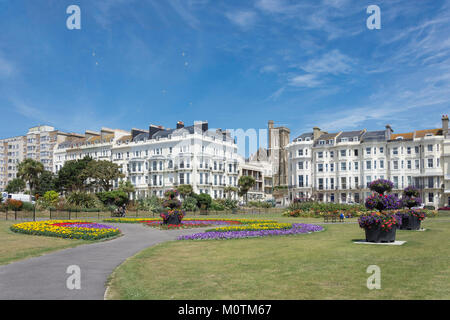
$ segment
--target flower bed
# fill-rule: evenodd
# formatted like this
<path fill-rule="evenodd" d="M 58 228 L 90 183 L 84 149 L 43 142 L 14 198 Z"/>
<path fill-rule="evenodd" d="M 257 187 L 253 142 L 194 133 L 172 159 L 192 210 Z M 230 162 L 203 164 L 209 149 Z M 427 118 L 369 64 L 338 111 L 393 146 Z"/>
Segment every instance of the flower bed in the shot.
<path fill-rule="evenodd" d="M 97 240 L 116 236 L 120 234 L 120 230 L 111 226 L 83 221 L 75 220 L 48 220 L 50 221 L 26 222 L 12 225 L 10 229 L 15 232 L 33 235 L 40 235 L 74 239 L 93 240 Z"/>
<path fill-rule="evenodd" d="M 206 223 L 207 222 L 213 224 L 237 224 L 272 223 L 278 222 L 274 220 L 254 219 L 244 219 L 246 218 L 238 219 L 212 218 L 205 219 L 187 218 L 183 218 L 183 222 L 195 221 L 197 222 L 201 221 Z M 106 219 L 103 219 L 103 222 L 116 223 L 144 223 L 158 221 L 164 221 L 160 218 L 110 218 Z"/>
<path fill-rule="evenodd" d="M 249 231 L 211 231 L 202 233 L 198 233 L 190 235 L 186 235 L 178 237 L 178 240 L 211 240 L 224 239 L 222 240 L 245 238 L 263 237 L 270 236 L 278 236 L 287 235 L 302 234 L 315 232 L 324 230 L 322 226 L 307 224 L 300 224 L 292 224 L 291 228 L 287 229 L 272 229 L 268 230 L 264 229 Z"/>
<path fill-rule="evenodd" d="M 308 201 L 310 202 L 294 202 L 284 211 L 283 216 L 294 217 L 315 217 L 319 218 L 324 216 L 333 215 L 339 215 L 343 213 L 345 217 L 351 218 L 352 217 L 357 217 L 367 212 L 366 208 L 363 205 L 353 204 L 325 203 Z"/>
<path fill-rule="evenodd" d="M 183 229 L 198 228 L 211 226 L 212 224 L 211 222 L 203 221 L 183 221 L 179 223 L 181 224 L 164 224 L 163 221 L 148 221 L 150 222 L 145 222 L 144 224 L 151 227 L 158 227 L 162 229 L 166 229 L 170 230 L 175 229 Z M 227 223 L 222 223 L 225 224 Z"/>
<path fill-rule="evenodd" d="M 220 232 L 241 231 L 248 231 L 269 230 L 277 230 L 288 229 L 292 228 L 292 224 L 290 223 L 258 223 L 256 224 L 250 224 L 235 226 L 230 226 L 220 227 L 212 229 L 206 230 L 206 232 Z"/>

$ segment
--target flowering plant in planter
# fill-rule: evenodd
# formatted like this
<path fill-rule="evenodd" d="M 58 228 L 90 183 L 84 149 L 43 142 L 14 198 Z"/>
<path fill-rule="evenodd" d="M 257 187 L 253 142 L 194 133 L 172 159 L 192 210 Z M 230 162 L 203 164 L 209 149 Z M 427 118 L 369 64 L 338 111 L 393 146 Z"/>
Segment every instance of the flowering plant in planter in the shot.
<path fill-rule="evenodd" d="M 374 194 L 365 199 L 365 204 L 366 208 L 370 210 L 376 209 L 380 211 L 385 210 L 393 210 L 398 209 L 402 207 L 402 203 L 397 197 L 393 195 Z"/>
<path fill-rule="evenodd" d="M 177 216 L 179 221 L 181 222 L 181 221 L 185 215 L 185 213 L 183 210 L 177 209 L 173 209 L 175 210 L 169 210 L 166 212 L 161 213 L 160 216 L 164 221 L 168 220 L 171 216 Z"/>
<path fill-rule="evenodd" d="M 166 198 L 173 199 L 177 197 L 178 197 L 179 194 L 177 190 L 175 189 L 172 189 L 165 191 L 164 195 Z"/>
<path fill-rule="evenodd" d="M 422 202 L 421 198 L 412 196 L 404 196 L 402 199 L 402 203 L 404 207 L 410 208 L 420 206 Z"/>
<path fill-rule="evenodd" d="M 359 226 L 362 228 L 373 229 L 379 227 L 381 228 L 381 230 L 386 232 L 392 230 L 393 227 L 400 227 L 402 219 L 396 214 L 383 214 L 376 212 L 377 213 L 372 213 L 365 215 L 360 216 L 358 219 Z"/>
<path fill-rule="evenodd" d="M 385 192 L 389 192 L 393 189 L 394 185 L 390 180 L 382 179 L 378 179 L 376 180 L 375 180 L 369 184 L 369 189 L 376 192 L 380 194 L 384 194 Z"/>
<path fill-rule="evenodd" d="M 405 196 L 414 197 L 419 197 L 419 190 L 413 186 L 409 186 L 405 188 L 404 191 Z"/>

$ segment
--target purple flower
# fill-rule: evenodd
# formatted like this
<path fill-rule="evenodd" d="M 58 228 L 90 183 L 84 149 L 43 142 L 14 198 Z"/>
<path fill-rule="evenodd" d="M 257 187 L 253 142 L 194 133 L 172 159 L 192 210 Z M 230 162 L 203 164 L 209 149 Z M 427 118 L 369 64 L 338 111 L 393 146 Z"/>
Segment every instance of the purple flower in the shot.
<path fill-rule="evenodd" d="M 316 225 L 298 223 L 296 224 L 292 224 L 292 228 L 288 229 L 269 230 L 247 231 L 238 231 L 220 232 L 214 231 L 194 234 L 190 235 L 186 235 L 178 237 L 178 240 L 199 240 L 222 239 L 235 239 L 244 238 L 259 237 L 272 236 L 289 235 L 307 233 L 322 231 L 323 227 Z"/>

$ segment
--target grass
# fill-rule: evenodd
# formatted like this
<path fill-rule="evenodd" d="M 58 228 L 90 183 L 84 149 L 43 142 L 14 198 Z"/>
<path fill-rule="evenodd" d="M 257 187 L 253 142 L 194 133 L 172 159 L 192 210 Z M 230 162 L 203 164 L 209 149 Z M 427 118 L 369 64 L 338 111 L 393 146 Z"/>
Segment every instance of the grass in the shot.
<path fill-rule="evenodd" d="M 424 232 L 408 231 L 398 231 L 396 239 L 408 241 L 404 246 L 391 246 L 357 245 L 351 240 L 364 238 L 364 231 L 356 224 L 339 224 L 327 225 L 324 232 L 296 236 L 220 241 L 172 241 L 145 249 L 118 267 L 109 280 L 108 299 L 284 299 L 450 299 L 450 247 L 447 242 L 450 237 L 450 218 L 426 219 L 423 226 L 429 230 Z M 368 265 L 378 265 L 381 269 L 381 290 L 369 290 L 366 286 L 367 278 L 371 275 L 366 272 Z M 312 222 L 322 222 L 322 219 L 281 218 L 277 216 L 279 221 Z"/>
<path fill-rule="evenodd" d="M 91 243 L 93 241 L 64 239 L 60 238 L 40 236 L 26 235 L 12 232 L 9 227 L 16 222 L 12 221 L 0 221 L 0 265 L 11 263 L 11 262 L 27 258 L 37 256 L 53 251 L 77 246 L 83 244 Z"/>

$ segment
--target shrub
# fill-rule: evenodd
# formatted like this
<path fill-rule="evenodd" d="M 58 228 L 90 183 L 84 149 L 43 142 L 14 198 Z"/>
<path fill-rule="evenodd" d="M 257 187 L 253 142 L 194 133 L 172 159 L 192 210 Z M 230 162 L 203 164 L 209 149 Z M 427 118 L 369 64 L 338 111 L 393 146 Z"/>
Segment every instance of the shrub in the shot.
<path fill-rule="evenodd" d="M 20 210 L 23 206 L 23 202 L 19 200 L 9 199 L 8 199 L 6 203 L 9 210 Z"/>
<path fill-rule="evenodd" d="M 320 217 L 324 215 L 345 213 L 343 214 L 346 216 L 354 217 L 359 216 L 367 211 L 363 205 L 355 204 L 324 203 L 320 202 L 307 201 L 303 202 L 295 202 L 291 204 L 283 214 L 283 215 L 293 217 Z"/>
<path fill-rule="evenodd" d="M 138 200 L 137 208 L 140 210 L 149 211 L 155 213 L 157 213 L 163 210 L 162 203 L 162 201 L 155 195 L 142 199 Z"/>
<path fill-rule="evenodd" d="M 21 208 L 22 211 L 26 211 L 30 212 L 34 210 L 34 205 L 32 203 L 28 202 L 23 202 L 23 204 Z"/>
<path fill-rule="evenodd" d="M 104 205 L 108 206 L 110 205 L 121 206 L 124 204 L 128 203 L 128 196 L 126 192 L 118 190 L 114 190 L 112 191 L 100 192 L 96 194 L 98 198 Z"/>
<path fill-rule="evenodd" d="M 182 206 L 182 209 L 186 211 L 196 211 L 198 208 L 197 203 L 197 199 L 196 197 L 188 196 L 184 199 Z"/>
<path fill-rule="evenodd" d="M 197 195 L 197 199 L 198 207 L 202 209 L 208 209 L 211 207 L 212 199 L 210 195 L 208 194 L 205 193 Z"/>
<path fill-rule="evenodd" d="M 221 211 L 225 210 L 225 207 L 220 201 L 216 200 L 212 200 L 210 208 L 212 209 L 210 210 Z"/>
<path fill-rule="evenodd" d="M 226 199 L 224 200 L 223 201 L 223 205 L 224 205 L 226 209 L 230 210 L 235 209 L 238 207 L 238 202 L 239 201 L 230 199 Z"/>
<path fill-rule="evenodd" d="M 82 208 L 96 208 L 101 206 L 101 202 L 99 200 L 95 195 L 91 193 L 81 192 L 75 191 L 70 194 L 67 198 L 67 204 L 68 204 L 73 207 Z"/>
<path fill-rule="evenodd" d="M 266 208 L 268 208 L 272 207 L 272 203 L 261 201 L 250 201 L 248 204 L 249 207 Z"/>
<path fill-rule="evenodd" d="M 56 207 L 59 201 L 59 194 L 55 191 L 47 191 L 43 196 L 38 199 L 38 205 L 43 208 L 46 209 L 50 207 Z"/>

